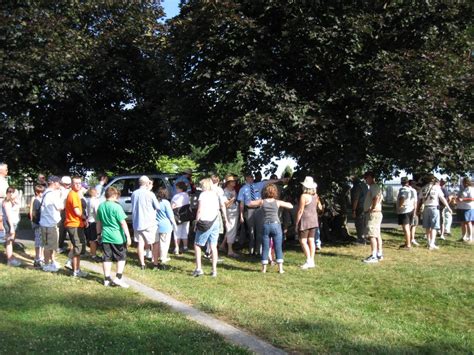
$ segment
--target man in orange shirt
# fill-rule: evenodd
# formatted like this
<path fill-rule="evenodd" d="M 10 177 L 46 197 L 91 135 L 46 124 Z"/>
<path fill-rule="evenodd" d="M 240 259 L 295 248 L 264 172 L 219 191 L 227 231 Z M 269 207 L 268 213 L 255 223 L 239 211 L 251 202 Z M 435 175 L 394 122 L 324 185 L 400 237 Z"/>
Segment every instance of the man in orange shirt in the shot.
<path fill-rule="evenodd" d="M 80 270 L 80 256 L 85 240 L 85 236 L 84 232 L 85 222 L 83 218 L 83 213 L 81 199 L 79 192 L 81 189 L 81 178 L 76 176 L 72 180 L 72 188 L 67 197 L 65 205 L 65 220 L 64 225 L 68 235 L 72 244 L 72 248 L 71 252 L 72 256 L 72 261 L 73 277 L 84 277 L 88 274 Z"/>

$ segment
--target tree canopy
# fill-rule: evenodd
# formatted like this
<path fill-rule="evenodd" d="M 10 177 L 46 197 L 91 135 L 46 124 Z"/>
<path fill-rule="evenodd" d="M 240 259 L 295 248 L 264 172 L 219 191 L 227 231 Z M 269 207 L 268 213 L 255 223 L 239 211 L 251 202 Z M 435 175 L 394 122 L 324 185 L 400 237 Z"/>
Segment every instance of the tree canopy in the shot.
<path fill-rule="evenodd" d="M 309 172 L 327 188 L 330 182 L 341 182 L 357 169 L 368 168 L 387 175 L 397 168 L 413 172 L 442 168 L 449 172 L 465 171 L 473 167 L 472 62 L 469 51 L 472 46 L 472 8 L 466 4 L 437 1 L 335 2 L 313 1 L 181 1 L 181 14 L 165 23 L 158 21 L 163 15 L 160 2 L 110 2 L 96 3 L 6 2 L 1 4 L 3 54 L 0 74 L 2 131 L 1 156 L 15 167 L 25 166 L 53 171 L 65 171 L 72 166 L 119 171 L 148 170 L 154 167 L 157 154 L 177 157 L 189 154 L 190 146 L 213 147 L 207 155 L 208 168 L 236 160 L 238 150 L 251 168 L 261 167 L 274 156 L 290 155 L 297 160 L 300 171 Z"/>

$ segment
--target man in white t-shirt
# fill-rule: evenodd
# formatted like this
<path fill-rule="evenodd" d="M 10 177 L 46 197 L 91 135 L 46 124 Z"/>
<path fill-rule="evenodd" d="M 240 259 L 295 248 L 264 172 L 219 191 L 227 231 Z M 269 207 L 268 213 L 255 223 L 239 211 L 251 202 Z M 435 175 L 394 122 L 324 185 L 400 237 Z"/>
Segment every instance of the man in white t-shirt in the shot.
<path fill-rule="evenodd" d="M 398 193 L 396 206 L 398 217 L 398 224 L 402 226 L 405 238 L 405 244 L 399 247 L 402 249 L 409 250 L 411 247 L 411 230 L 410 228 L 413 222 L 414 215 L 416 203 L 416 193 L 414 189 L 409 186 L 409 181 L 407 177 L 403 177 L 401 180 L 401 187 Z"/>
<path fill-rule="evenodd" d="M 366 217 L 365 219 L 366 223 L 366 236 L 369 238 L 371 247 L 371 255 L 362 261 L 366 263 L 376 263 L 383 260 L 382 242 L 381 235 L 381 224 L 383 216 L 382 213 L 382 192 L 380 186 L 378 186 L 375 180 L 375 176 L 372 171 L 368 171 L 364 174 L 364 178 L 369 188 L 364 201 L 364 210 Z"/>
<path fill-rule="evenodd" d="M 435 243 L 436 235 L 437 231 L 440 227 L 439 201 L 441 201 L 452 214 L 452 211 L 448 203 L 445 198 L 440 185 L 436 183 L 436 179 L 432 174 L 426 178 L 428 182 L 421 190 L 419 197 L 420 204 L 424 204 L 423 215 L 423 224 L 428 242 L 428 246 L 429 250 L 440 249 Z"/>

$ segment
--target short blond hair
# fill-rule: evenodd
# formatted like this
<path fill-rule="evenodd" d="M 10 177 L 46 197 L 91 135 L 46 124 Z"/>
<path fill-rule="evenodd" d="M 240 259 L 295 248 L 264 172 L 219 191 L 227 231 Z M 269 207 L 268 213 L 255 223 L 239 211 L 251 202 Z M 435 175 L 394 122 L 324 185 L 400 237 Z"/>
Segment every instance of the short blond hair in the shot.
<path fill-rule="evenodd" d="M 303 187 L 303 194 L 315 195 L 316 193 L 316 189 L 314 188 L 309 188 Z"/>
<path fill-rule="evenodd" d="M 202 191 L 211 191 L 213 187 L 213 183 L 211 178 L 205 178 L 200 181 L 200 184 Z"/>

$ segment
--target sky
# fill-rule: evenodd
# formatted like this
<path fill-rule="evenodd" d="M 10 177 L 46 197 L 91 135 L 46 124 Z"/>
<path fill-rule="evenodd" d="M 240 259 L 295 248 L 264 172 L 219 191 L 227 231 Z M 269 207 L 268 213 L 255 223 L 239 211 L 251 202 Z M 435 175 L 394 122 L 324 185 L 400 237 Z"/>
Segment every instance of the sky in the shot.
<path fill-rule="evenodd" d="M 179 13 L 179 0 L 164 0 L 162 3 L 166 16 L 166 18 L 171 18 L 175 16 Z"/>

